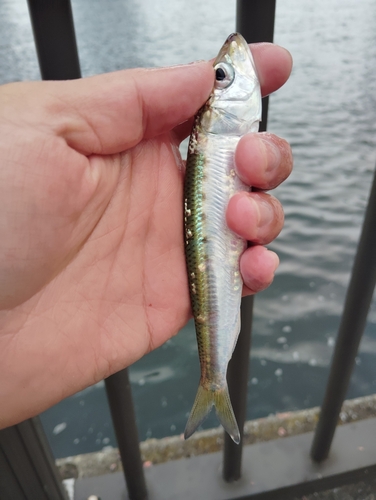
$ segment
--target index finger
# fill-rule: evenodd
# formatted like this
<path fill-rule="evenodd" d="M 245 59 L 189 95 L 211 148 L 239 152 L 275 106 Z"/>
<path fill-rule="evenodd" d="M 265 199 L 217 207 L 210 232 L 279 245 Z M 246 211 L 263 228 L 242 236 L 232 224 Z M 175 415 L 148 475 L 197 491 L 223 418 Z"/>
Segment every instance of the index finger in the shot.
<path fill-rule="evenodd" d="M 288 50 L 280 46 L 269 43 L 260 43 L 250 45 L 256 66 L 263 96 L 264 97 L 277 90 L 285 84 L 290 75 L 292 68 L 292 57 Z"/>

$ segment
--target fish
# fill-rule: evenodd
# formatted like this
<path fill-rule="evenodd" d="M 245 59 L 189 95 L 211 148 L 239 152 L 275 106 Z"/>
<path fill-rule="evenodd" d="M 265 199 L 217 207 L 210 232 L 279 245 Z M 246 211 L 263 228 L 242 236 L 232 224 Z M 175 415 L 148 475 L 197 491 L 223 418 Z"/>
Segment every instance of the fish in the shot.
<path fill-rule="evenodd" d="M 240 308 L 243 284 L 239 266 L 240 257 L 248 243 L 228 228 L 226 221 L 226 209 L 230 198 L 237 192 L 251 190 L 236 174 L 234 155 L 236 147 L 241 137 L 248 132 L 257 132 L 261 118 L 261 90 L 253 58 L 247 43 L 240 33 L 233 33 L 226 40 L 214 62 L 215 78 L 213 89 L 207 101 L 196 114 L 189 142 L 184 185 L 184 229 L 185 253 L 191 305 L 195 326 L 201 371 L 199 387 L 184 433 L 185 440 L 194 433 L 214 407 L 219 421 L 235 443 L 240 443 L 240 433 L 229 396 L 226 374 L 228 364 L 236 344 L 240 329 Z"/>

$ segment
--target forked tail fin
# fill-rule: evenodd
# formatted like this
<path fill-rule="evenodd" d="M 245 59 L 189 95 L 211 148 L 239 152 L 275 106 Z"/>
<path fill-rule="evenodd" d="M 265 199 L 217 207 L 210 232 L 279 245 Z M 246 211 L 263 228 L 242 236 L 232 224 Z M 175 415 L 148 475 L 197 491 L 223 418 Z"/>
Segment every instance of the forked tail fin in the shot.
<path fill-rule="evenodd" d="M 223 427 L 237 445 L 240 441 L 240 435 L 238 427 L 232 407 L 229 395 L 227 384 L 216 391 L 204 388 L 200 383 L 197 393 L 195 401 L 185 429 L 184 437 L 187 439 L 192 435 L 207 416 L 214 405 L 217 415 Z"/>

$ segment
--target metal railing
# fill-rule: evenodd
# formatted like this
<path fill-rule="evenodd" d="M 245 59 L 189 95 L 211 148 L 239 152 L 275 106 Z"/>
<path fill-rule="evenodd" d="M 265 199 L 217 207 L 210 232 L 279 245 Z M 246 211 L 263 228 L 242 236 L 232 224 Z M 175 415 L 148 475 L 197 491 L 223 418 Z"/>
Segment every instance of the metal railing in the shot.
<path fill-rule="evenodd" d="M 243 447 L 243 430 L 246 417 L 247 399 L 247 389 L 250 354 L 253 308 L 253 296 L 242 298 L 241 313 L 241 329 L 236 347 L 229 365 L 227 374 L 229 390 L 234 410 L 240 430 L 241 440 L 240 444 L 236 445 L 227 433 L 225 433 L 224 444 L 223 471 L 223 477 L 225 481 L 230 482 L 238 480 L 241 476 L 241 466 Z M 271 0 L 253 2 L 237 1 L 236 24 L 236 30 L 241 33 L 249 43 L 264 42 L 273 42 L 276 0 Z M 264 97 L 262 104 L 262 119 L 259 130 L 266 131 L 267 124 L 269 97 Z"/>
<path fill-rule="evenodd" d="M 376 282 L 376 170 L 375 172 L 373 182 L 356 255 L 338 334 L 328 382 L 319 420 L 311 452 L 313 459 L 319 462 L 327 458 L 335 432 L 340 411 L 349 385 L 352 372 L 371 303 Z"/>
<path fill-rule="evenodd" d="M 320 462 L 328 456 L 341 408 L 349 382 L 359 344 L 364 328 L 376 281 L 376 181 L 375 175 L 349 288 L 320 419 L 313 442 L 311 454 L 314 461 Z M 60 484 L 50 451 L 37 420 L 33 419 L 0 432 L 0 496 L 1 500 L 26 499 L 66 500 L 66 495 Z M 81 76 L 70 0 L 28 0 L 29 8 L 42 78 L 55 80 L 77 78 Z M 106 389 L 119 448 L 130 500 L 145 500 L 149 498 L 139 447 L 139 441 L 128 374 L 127 368 L 105 379 Z M 228 380 L 235 413 L 242 433 L 246 414 L 247 384 L 251 337 L 253 299 L 249 296 L 242 301 L 242 330 L 228 370 Z M 237 28 L 249 42 L 273 41 L 275 9 L 276 0 L 237 0 Z M 226 434 L 222 467 L 224 483 L 219 486 L 227 499 L 239 498 L 239 491 L 226 489 L 225 483 L 241 484 L 243 448 L 241 444 L 236 446 Z M 262 494 L 248 494 L 240 498 L 269 498 L 270 488 L 276 490 L 274 481 L 268 480 L 274 485 L 269 488 L 267 483 Z M 263 117 L 260 130 L 266 130 L 268 107 L 267 97 L 263 104 Z M 311 482 L 316 489 L 323 489 L 325 480 L 320 487 L 319 479 Z M 208 461 L 214 460 L 208 456 L 202 458 Z M 284 497 L 282 490 L 278 498 Z M 182 493 L 181 499 L 188 498 Z M 338 473 L 338 482 L 342 476 Z"/>

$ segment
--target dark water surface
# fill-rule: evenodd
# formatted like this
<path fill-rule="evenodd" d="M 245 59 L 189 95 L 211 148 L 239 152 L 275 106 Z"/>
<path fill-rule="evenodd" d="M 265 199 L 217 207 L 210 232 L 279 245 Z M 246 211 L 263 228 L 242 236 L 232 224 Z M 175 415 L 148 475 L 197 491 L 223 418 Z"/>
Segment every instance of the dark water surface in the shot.
<path fill-rule="evenodd" d="M 289 139 L 294 150 L 295 170 L 291 178 L 276 191 L 286 211 L 286 225 L 280 237 L 272 246 L 281 257 L 281 265 L 273 285 L 256 299 L 247 418 L 251 418 L 318 405 L 321 401 L 352 263 L 360 230 L 376 157 L 376 0 L 318 0 L 314 2 L 278 1 L 275 41 L 289 49 L 294 57 L 294 71 L 288 84 L 271 98 L 269 130 Z M 83 76 L 129 67 L 170 65 L 214 56 L 228 34 L 235 29 L 234 3 L 223 0 L 198 1 L 126 0 L 73 0 L 73 7 Z M 131 367 L 130 372 L 141 439 L 182 433 L 197 389 L 199 369 L 194 329 L 190 323 L 179 335 Z M 97 450 L 116 445 L 102 382 L 68 399 L 44 413 L 42 419 L 55 453 L 59 457 Z M 25 0 L 0 0 L 0 83 L 18 80 L 40 79 Z M 376 392 L 376 303 L 374 299 L 348 395 L 354 397 Z M 213 414 L 204 424 L 205 429 L 218 424 Z"/>

